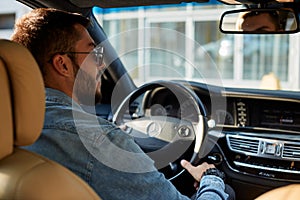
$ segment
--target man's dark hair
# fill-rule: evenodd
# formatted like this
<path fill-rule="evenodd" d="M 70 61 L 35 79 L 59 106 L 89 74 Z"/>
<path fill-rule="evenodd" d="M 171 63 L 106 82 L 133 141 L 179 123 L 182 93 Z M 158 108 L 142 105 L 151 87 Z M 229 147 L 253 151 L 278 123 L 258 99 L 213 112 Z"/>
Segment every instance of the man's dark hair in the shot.
<path fill-rule="evenodd" d="M 70 52 L 74 51 L 75 46 L 76 42 L 81 38 L 75 27 L 76 24 L 80 24 L 86 27 L 89 25 L 90 21 L 86 18 L 81 15 L 50 8 L 39 8 L 33 10 L 18 20 L 15 25 L 15 29 L 11 39 L 16 42 L 21 44 L 28 48 L 31 52 L 36 60 L 40 68 L 43 75 L 46 73 L 45 64 L 51 60 L 55 53 L 60 52 Z"/>

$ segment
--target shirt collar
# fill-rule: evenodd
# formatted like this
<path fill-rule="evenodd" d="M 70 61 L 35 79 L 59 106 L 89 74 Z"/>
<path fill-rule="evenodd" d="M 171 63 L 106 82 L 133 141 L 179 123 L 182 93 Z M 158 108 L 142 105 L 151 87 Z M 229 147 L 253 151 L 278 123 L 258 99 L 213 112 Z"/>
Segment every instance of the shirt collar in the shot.
<path fill-rule="evenodd" d="M 52 88 L 47 88 L 45 89 L 46 93 L 46 101 L 56 102 L 57 103 L 68 106 L 73 106 L 71 105 L 79 106 L 76 101 L 75 101 L 70 97 L 63 92 L 60 91 Z"/>

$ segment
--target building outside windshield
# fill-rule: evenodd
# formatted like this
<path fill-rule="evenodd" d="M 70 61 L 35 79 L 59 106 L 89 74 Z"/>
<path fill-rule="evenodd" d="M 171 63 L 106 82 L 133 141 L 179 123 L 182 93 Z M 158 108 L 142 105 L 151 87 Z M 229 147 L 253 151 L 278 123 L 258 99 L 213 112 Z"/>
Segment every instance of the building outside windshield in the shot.
<path fill-rule="evenodd" d="M 224 34 L 219 31 L 219 19 L 223 12 L 230 9 L 243 8 L 239 6 L 222 5 L 215 0 L 208 3 L 188 3 L 177 5 L 138 7 L 111 9 L 94 8 L 95 15 L 134 81 L 138 86 L 146 82 L 161 79 L 178 79 L 191 80 L 220 85 L 227 87 L 258 88 L 265 88 L 262 83 L 263 78 L 272 83 L 269 89 L 294 90 L 300 90 L 300 70 L 299 57 L 300 37 L 298 33 L 294 34 L 258 35 Z M 0 5 L 0 37 L 9 38 L 12 32 L 14 20 L 29 10 L 20 4 L 11 0 L 1 0 Z"/>

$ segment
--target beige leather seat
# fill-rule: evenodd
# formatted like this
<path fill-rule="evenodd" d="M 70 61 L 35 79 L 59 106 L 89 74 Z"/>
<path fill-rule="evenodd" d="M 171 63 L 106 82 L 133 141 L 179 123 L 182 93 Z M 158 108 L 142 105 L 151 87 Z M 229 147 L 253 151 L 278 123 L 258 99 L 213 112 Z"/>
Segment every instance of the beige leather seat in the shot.
<path fill-rule="evenodd" d="M 62 166 L 37 154 L 18 148 L 21 146 L 29 145 L 35 142 L 40 135 L 44 119 L 44 105 L 45 99 L 42 77 L 35 61 L 31 54 L 25 47 L 7 40 L 0 40 L 0 133 L 0 199 L 7 199 L 44 200 L 42 199 L 57 200 L 79 199 L 81 200 L 100 199 L 94 191 L 85 182 L 70 171 Z"/>
<path fill-rule="evenodd" d="M 265 193 L 256 198 L 255 200 L 293 200 L 300 199 L 300 184 L 293 184 L 285 186 L 277 188 L 276 188 Z"/>

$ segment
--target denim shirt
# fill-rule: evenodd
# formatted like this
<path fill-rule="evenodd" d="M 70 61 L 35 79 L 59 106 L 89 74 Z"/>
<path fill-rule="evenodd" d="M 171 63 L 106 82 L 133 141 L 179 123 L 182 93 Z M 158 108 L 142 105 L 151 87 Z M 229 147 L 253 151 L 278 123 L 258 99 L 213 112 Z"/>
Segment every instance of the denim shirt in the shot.
<path fill-rule="evenodd" d="M 102 199 L 113 200 L 121 199 L 140 200 L 147 199 L 162 200 L 189 199 L 178 191 L 171 182 L 164 177 L 164 175 L 155 169 L 154 163 L 140 148 L 134 141 L 132 137 L 127 134 L 110 122 L 91 114 L 85 112 L 67 95 L 57 90 L 46 88 L 46 110 L 44 126 L 42 133 L 38 140 L 32 145 L 24 148 L 43 155 L 61 164 L 69 169 L 86 181 L 98 194 Z M 209 175 L 203 177 L 200 184 L 200 188 L 197 192 L 197 199 L 207 199 L 212 200 L 227 199 L 228 195 L 224 191 L 224 183 L 219 177 Z"/>

